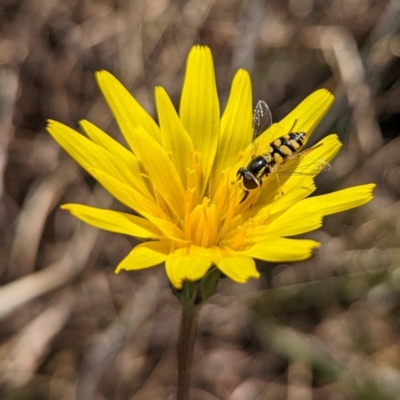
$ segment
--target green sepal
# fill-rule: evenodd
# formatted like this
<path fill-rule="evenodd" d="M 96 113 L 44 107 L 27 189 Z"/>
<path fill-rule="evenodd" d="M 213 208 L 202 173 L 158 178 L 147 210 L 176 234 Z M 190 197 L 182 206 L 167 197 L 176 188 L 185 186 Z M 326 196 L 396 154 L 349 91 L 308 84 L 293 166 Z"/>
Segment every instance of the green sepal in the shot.
<path fill-rule="evenodd" d="M 180 302 L 184 305 L 199 305 L 204 303 L 215 293 L 218 282 L 220 278 L 220 271 L 216 268 L 211 268 L 202 280 L 192 282 L 190 281 L 184 281 L 182 289 L 178 289 L 172 288 L 174 294 Z"/>
<path fill-rule="evenodd" d="M 211 297 L 216 291 L 217 285 L 221 276 L 221 275 L 220 271 L 216 268 L 211 268 L 201 281 L 203 302 L 207 301 L 209 297 Z"/>

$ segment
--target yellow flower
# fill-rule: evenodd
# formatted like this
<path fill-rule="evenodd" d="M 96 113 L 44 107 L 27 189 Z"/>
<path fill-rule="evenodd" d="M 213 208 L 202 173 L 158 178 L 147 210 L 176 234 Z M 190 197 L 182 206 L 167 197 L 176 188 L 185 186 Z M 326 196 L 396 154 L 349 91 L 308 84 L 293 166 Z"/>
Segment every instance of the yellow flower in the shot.
<path fill-rule="evenodd" d="M 178 115 L 164 88 L 156 87 L 155 94 L 159 124 L 143 109 L 116 78 L 106 71 L 101 71 L 96 74 L 98 84 L 130 149 L 124 147 L 87 120 L 79 122 L 86 136 L 56 121 L 49 121 L 47 131 L 82 167 L 96 179 L 117 199 L 136 214 L 131 214 L 77 204 L 66 204 L 61 207 L 81 220 L 99 228 L 144 239 L 118 265 L 116 271 L 142 269 L 165 263 L 166 273 L 173 286 L 179 289 L 185 280 L 194 281 L 201 279 L 213 265 L 234 281 L 242 283 L 259 276 L 254 259 L 276 262 L 304 260 L 310 257 L 319 243 L 312 240 L 289 238 L 320 228 L 323 216 L 362 205 L 372 198 L 373 184 L 358 186 L 324 195 L 307 198 L 315 189 L 313 179 L 318 172 L 315 167 L 317 160 L 330 161 L 339 150 L 340 144 L 337 135 L 329 135 L 310 151 L 288 161 L 298 173 L 286 174 L 275 173 L 263 178 L 261 189 L 252 190 L 249 197 L 242 203 L 243 191 L 236 175 L 238 168 L 248 165 L 253 150 L 252 139 L 252 94 L 250 77 L 246 71 L 240 69 L 234 77 L 228 102 L 221 118 L 211 51 L 206 47 L 196 46 L 190 51 Z M 308 97 L 281 121 L 272 125 L 257 141 L 258 154 L 266 151 L 272 141 L 294 129 L 306 133 L 308 138 L 333 102 L 333 96 L 326 90 L 318 90 Z"/>

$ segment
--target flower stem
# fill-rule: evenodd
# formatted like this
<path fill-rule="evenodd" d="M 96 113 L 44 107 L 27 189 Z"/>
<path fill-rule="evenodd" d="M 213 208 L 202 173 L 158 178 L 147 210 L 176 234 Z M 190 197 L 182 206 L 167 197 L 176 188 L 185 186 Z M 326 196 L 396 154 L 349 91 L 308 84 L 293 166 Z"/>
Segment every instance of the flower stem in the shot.
<path fill-rule="evenodd" d="M 193 353 L 197 329 L 198 317 L 201 305 L 187 304 L 188 303 L 182 305 L 182 314 L 179 338 L 177 350 L 178 364 L 178 377 L 177 396 L 177 400 L 189 400 L 189 394 Z"/>

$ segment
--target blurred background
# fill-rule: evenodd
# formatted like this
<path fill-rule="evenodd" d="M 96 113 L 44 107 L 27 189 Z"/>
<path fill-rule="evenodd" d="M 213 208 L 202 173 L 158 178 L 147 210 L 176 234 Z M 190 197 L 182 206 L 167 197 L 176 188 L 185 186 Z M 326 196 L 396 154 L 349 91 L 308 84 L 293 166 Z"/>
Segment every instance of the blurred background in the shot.
<path fill-rule="evenodd" d="M 336 95 L 336 103 L 313 136 L 314 142 L 329 133 L 337 132 L 345 145 L 329 171 L 318 177 L 318 193 L 325 193 L 352 185 L 377 182 L 374 201 L 360 208 L 326 218 L 323 229 L 308 235 L 324 244 L 310 261 L 288 265 L 258 264 L 263 277 L 244 286 L 222 279 L 216 295 L 203 307 L 194 361 L 192 400 L 237 400 L 290 399 L 295 400 L 399 399 L 400 395 L 400 137 L 400 2 L 396 0 L 292 0 L 288 1 L 234 0 L 113 0 L 0 0 L 0 382 L 1 399 L 136 399 L 173 399 L 177 376 L 175 354 L 180 305 L 172 295 L 162 267 L 139 272 L 114 274 L 114 268 L 135 243 L 131 238 L 92 229 L 58 208 L 61 203 L 75 202 L 122 209 L 95 181 L 78 167 L 44 131 L 46 118 L 53 118 L 78 129 L 77 121 L 85 117 L 121 141 L 121 136 L 94 81 L 94 71 L 106 68 L 118 77 L 150 113 L 154 116 L 153 86 L 163 85 L 178 105 L 187 53 L 193 44 L 206 44 L 212 48 L 221 102 L 224 106 L 233 74 L 241 66 L 252 75 L 254 101 L 266 99 L 277 121 L 317 88 L 326 87 Z"/>

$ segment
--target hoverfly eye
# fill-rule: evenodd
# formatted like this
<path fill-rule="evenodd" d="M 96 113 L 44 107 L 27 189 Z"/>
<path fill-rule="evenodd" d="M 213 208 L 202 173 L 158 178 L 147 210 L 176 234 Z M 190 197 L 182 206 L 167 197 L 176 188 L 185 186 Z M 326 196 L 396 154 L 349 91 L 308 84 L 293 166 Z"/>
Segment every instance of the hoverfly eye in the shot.
<path fill-rule="evenodd" d="M 259 184 L 255 177 L 251 174 L 251 173 L 247 172 L 243 175 L 243 184 L 246 188 L 250 190 L 255 189 L 259 186 Z"/>

